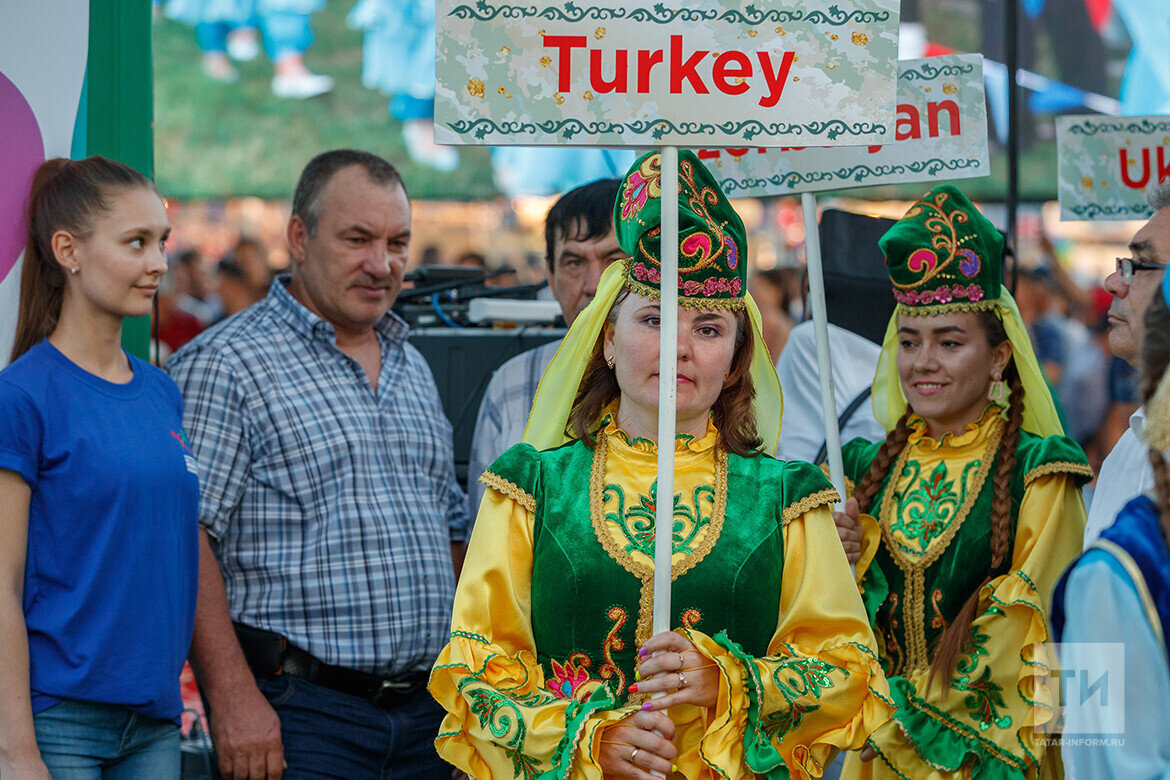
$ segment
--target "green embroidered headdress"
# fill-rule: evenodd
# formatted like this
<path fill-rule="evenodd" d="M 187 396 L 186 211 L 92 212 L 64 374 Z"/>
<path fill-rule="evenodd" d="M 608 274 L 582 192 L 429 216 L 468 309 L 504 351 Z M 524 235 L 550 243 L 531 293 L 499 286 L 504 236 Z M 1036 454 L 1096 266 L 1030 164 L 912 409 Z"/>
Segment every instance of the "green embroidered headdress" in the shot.
<path fill-rule="evenodd" d="M 691 151 L 679 150 L 679 305 L 708 308 L 743 308 L 746 288 L 746 229 L 712 175 Z M 639 294 L 653 298 L 660 297 L 661 273 L 661 219 L 662 215 L 661 156 L 658 151 L 641 156 L 625 176 L 614 209 L 615 232 L 620 245 L 630 256 L 625 269 L 627 286 Z"/>
<path fill-rule="evenodd" d="M 660 299 L 661 270 L 660 252 L 662 200 L 660 152 L 650 153 L 637 160 L 625 177 L 614 207 L 615 231 L 620 245 L 631 257 L 611 264 L 602 275 L 591 303 L 577 316 L 540 381 L 522 441 L 539 449 L 559 446 L 568 440 L 566 424 L 589 367 L 598 351 L 611 311 L 625 290 L 650 299 Z M 782 394 L 772 358 L 763 339 L 760 311 L 746 290 L 746 230 L 715 180 L 693 153 L 679 150 L 679 221 L 680 249 L 679 306 L 707 309 L 740 309 L 752 350 L 750 371 L 755 394 L 751 407 L 767 454 L 775 453 L 782 413 Z"/>
<path fill-rule="evenodd" d="M 961 191 L 945 183 L 934 188 L 913 205 L 902 219 L 883 235 L 878 243 L 886 259 L 899 310 L 911 315 L 929 315 L 955 310 L 989 309 L 995 306 L 1000 295 L 1004 242 L 1001 234 Z"/>

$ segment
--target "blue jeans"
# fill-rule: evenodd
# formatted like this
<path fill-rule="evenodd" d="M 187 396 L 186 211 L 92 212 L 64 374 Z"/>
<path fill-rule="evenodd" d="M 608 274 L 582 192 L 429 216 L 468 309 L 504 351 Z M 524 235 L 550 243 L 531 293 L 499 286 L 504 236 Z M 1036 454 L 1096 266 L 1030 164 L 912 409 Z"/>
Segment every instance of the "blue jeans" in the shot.
<path fill-rule="evenodd" d="M 43 760 L 54 780 L 143 780 L 149 778 L 179 778 L 181 762 L 179 726 L 171 721 L 155 719 L 134 713 L 122 706 L 65 700 L 35 715 L 34 725 L 38 746 Z"/>
<path fill-rule="evenodd" d="M 260 689 L 274 708 L 280 720 L 284 756 L 288 767 L 283 776 L 284 780 L 299 780 L 311 778 L 338 778 L 342 780 L 450 780 L 453 768 L 439 758 L 433 743 L 445 713 L 424 688 L 406 703 L 390 710 L 378 708 L 363 699 L 310 683 L 299 677 L 285 675 L 258 681 Z"/>

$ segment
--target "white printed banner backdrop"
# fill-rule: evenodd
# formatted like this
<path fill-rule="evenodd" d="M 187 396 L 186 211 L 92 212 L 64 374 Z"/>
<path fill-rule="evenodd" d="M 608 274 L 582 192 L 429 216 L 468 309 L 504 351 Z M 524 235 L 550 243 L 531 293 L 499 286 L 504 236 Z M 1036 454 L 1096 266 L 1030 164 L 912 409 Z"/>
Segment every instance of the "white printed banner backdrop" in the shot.
<path fill-rule="evenodd" d="M 88 50 L 89 0 L 48 0 L 5 4 L 4 24 L 0 26 L 0 366 L 6 365 L 14 337 L 19 296 L 20 265 L 26 233 L 22 216 L 33 172 L 49 156 L 70 156 L 85 76 Z"/>
<path fill-rule="evenodd" d="M 894 141 L 886 144 L 840 148 L 826 147 L 734 148 L 697 150 L 730 197 L 761 197 L 886 184 L 982 177 L 990 173 L 981 54 L 963 54 L 900 61 Z"/>
<path fill-rule="evenodd" d="M 1058 156 L 1058 196 L 1063 220 L 1129 220 L 1146 218 L 1152 214 L 1145 197 L 1149 190 L 1170 179 L 1170 116 L 1114 117 L 1094 115 L 1056 117 Z"/>
<path fill-rule="evenodd" d="M 790 3 L 779 9 L 766 2 L 726 0 L 599 0 L 511 3 L 506 0 L 438 0 L 436 140 L 447 144 L 647 146 L 840 145 L 880 143 L 893 138 L 899 0 L 844 0 Z"/>

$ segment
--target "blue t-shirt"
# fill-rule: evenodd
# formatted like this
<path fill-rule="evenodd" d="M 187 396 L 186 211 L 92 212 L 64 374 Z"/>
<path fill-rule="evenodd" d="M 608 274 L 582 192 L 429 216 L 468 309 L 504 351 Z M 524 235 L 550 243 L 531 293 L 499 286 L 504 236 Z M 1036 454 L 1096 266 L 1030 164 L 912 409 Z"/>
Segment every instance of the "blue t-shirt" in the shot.
<path fill-rule="evenodd" d="M 198 482 L 195 463 L 182 428 L 182 398 L 175 384 L 162 371 L 128 354 L 134 377 L 126 384 L 109 383 L 74 364 L 46 340 L 0 372 L 0 468 L 18 473 L 31 486 L 23 606 L 29 641 L 32 708 L 36 714 L 65 698 L 118 705 L 154 718 L 178 720 L 182 707 L 178 680 L 192 638 L 198 574 Z"/>

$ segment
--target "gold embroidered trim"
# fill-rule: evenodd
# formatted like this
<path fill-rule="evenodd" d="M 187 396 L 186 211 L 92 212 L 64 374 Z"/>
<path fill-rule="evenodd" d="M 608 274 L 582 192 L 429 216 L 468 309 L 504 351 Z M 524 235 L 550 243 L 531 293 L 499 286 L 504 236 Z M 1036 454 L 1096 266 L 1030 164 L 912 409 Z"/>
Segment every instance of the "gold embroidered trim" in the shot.
<path fill-rule="evenodd" d="M 914 316 L 932 316 L 959 311 L 981 311 L 995 308 L 998 304 L 998 298 L 986 298 L 978 302 L 955 302 L 922 306 L 911 306 L 900 303 L 896 305 L 896 314 Z"/>
<path fill-rule="evenodd" d="M 925 632 L 926 595 L 925 590 L 925 572 L 945 551 L 964 522 L 981 492 L 1000 444 L 1004 427 L 1003 418 L 995 418 L 991 423 L 994 427 L 990 434 L 978 468 L 972 480 L 965 500 L 946 529 L 922 556 L 911 555 L 894 537 L 892 527 L 894 519 L 897 483 L 905 468 L 913 448 L 909 446 L 904 448 L 893 468 L 881 504 L 879 522 L 883 538 L 894 560 L 904 575 L 907 590 L 903 602 L 906 647 L 905 670 L 926 670 L 929 666 L 929 655 Z"/>
<path fill-rule="evenodd" d="M 745 297 L 723 298 L 711 298 L 686 296 L 679 294 L 678 299 L 678 305 L 685 308 L 742 310 L 746 308 L 746 301 Z M 627 276 L 623 285 L 640 296 L 654 300 L 661 300 L 661 290 L 632 279 Z"/>
<path fill-rule="evenodd" d="M 1031 470 L 1025 474 L 1024 481 L 1025 486 L 1029 485 L 1035 480 L 1041 477 L 1058 473 L 1084 476 L 1091 479 L 1093 475 L 1092 467 L 1087 464 L 1068 461 L 1058 461 L 1044 464 Z"/>
<path fill-rule="evenodd" d="M 782 524 L 786 525 L 794 519 L 815 508 L 823 505 L 836 503 L 840 500 L 839 495 L 835 489 L 829 488 L 814 493 L 786 507 L 782 513 Z"/>
<path fill-rule="evenodd" d="M 654 568 L 640 563 L 622 549 L 622 547 L 606 529 L 603 497 L 609 437 L 601 430 L 594 450 L 590 481 L 590 514 L 595 535 L 608 555 L 641 581 L 638 618 L 635 631 L 635 643 L 640 646 L 652 637 Z M 674 581 L 700 563 L 713 547 L 721 533 L 725 515 L 727 494 L 728 455 L 725 451 L 717 450 L 715 455 L 715 495 L 711 518 L 706 535 L 693 552 L 671 565 L 671 579 Z"/>
<path fill-rule="evenodd" d="M 535 513 L 536 509 L 536 502 L 534 497 L 514 483 L 490 471 L 485 471 L 479 478 L 479 482 L 511 498 L 530 512 Z"/>
<path fill-rule="evenodd" d="M 846 498 L 851 497 L 855 494 L 856 482 L 847 475 L 844 477 L 846 485 Z M 819 468 L 827 479 L 831 479 L 829 464 L 826 462 L 820 464 Z"/>

